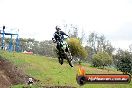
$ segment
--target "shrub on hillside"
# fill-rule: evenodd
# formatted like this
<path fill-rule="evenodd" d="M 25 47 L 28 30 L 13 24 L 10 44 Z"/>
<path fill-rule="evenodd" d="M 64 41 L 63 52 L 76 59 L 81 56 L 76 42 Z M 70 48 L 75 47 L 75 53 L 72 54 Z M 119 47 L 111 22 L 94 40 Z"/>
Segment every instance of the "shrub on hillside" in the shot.
<path fill-rule="evenodd" d="M 132 73 L 132 54 L 130 52 L 126 51 L 119 50 L 121 51 L 117 53 L 114 57 L 114 63 L 117 69 L 118 70 L 119 70 L 126 74 L 128 73 Z"/>
<path fill-rule="evenodd" d="M 104 66 L 108 66 L 112 64 L 112 57 L 110 56 L 109 55 L 107 52 L 99 52 L 96 54 L 94 54 L 92 61 L 92 65 L 95 67 L 103 67 L 104 69 Z"/>
<path fill-rule="evenodd" d="M 68 40 L 68 44 L 69 44 L 72 56 L 84 58 L 88 57 L 87 56 L 87 52 L 83 46 L 81 44 L 80 40 L 76 38 L 71 38 Z"/>

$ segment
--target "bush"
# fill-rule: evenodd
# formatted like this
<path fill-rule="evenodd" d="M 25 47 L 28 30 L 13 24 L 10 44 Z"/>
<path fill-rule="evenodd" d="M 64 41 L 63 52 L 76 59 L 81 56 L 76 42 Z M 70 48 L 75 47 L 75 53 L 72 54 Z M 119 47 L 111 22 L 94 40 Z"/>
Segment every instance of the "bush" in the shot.
<path fill-rule="evenodd" d="M 92 65 L 95 67 L 102 67 L 102 65 L 104 69 L 104 66 L 108 66 L 112 64 L 112 57 L 110 56 L 109 55 L 107 52 L 99 52 L 96 54 L 94 54 L 92 61 Z"/>
<path fill-rule="evenodd" d="M 126 74 L 127 73 L 132 73 L 132 63 L 131 59 L 132 61 L 132 56 L 130 52 L 126 51 L 121 51 L 115 55 L 114 58 L 114 63 L 117 69 L 118 70 L 119 70 Z"/>
<path fill-rule="evenodd" d="M 71 38 L 68 40 L 68 44 L 69 44 L 72 56 L 84 58 L 88 57 L 87 56 L 87 52 L 83 46 L 81 44 L 80 40 L 76 38 Z"/>

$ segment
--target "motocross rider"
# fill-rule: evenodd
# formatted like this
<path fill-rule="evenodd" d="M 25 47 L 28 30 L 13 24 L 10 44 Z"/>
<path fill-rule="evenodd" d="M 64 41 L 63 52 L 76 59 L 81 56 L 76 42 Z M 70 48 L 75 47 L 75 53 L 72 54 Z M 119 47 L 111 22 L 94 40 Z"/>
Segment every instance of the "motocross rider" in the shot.
<path fill-rule="evenodd" d="M 64 34 L 65 35 L 69 37 L 67 34 L 62 31 L 61 30 L 58 26 L 55 27 L 56 31 L 54 34 L 54 38 L 52 38 L 53 42 L 56 43 L 57 43 L 56 49 L 57 48 L 59 52 L 60 50 L 61 45 L 60 42 L 63 42 L 64 38 Z"/>

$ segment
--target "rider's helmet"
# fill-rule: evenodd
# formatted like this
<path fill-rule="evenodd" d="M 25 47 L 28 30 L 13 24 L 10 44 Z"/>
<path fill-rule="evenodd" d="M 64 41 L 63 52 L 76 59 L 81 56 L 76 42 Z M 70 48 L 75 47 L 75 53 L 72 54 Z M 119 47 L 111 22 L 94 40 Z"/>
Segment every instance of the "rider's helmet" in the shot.
<path fill-rule="evenodd" d="M 56 30 L 58 31 L 62 30 L 57 26 L 56 25 Z"/>

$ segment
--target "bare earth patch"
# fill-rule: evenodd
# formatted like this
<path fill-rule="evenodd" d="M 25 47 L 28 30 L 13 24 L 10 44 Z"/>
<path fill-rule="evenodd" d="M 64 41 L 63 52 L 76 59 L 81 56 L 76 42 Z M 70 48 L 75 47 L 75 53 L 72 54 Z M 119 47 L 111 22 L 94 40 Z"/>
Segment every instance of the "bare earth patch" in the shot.
<path fill-rule="evenodd" d="M 0 58 L 0 88 L 8 88 L 12 85 L 22 84 L 26 83 L 26 81 L 29 77 L 22 72 L 23 71 L 19 69 L 10 62 L 7 60 L 1 57 Z"/>

